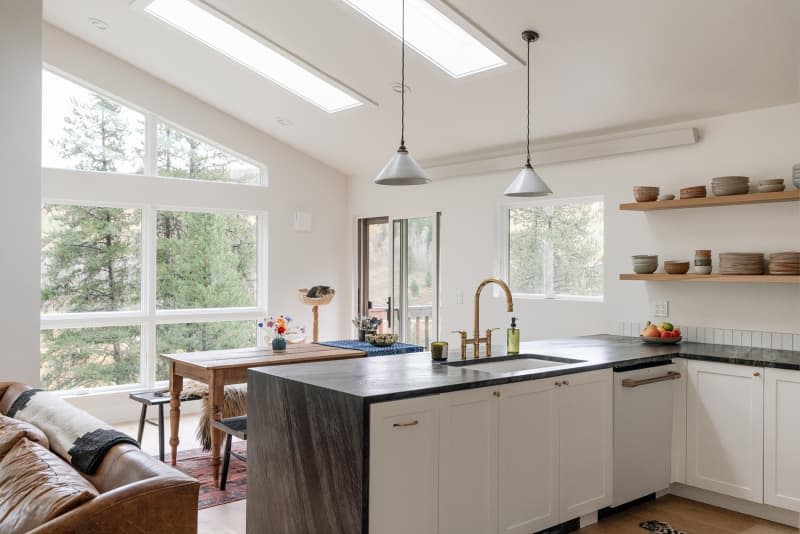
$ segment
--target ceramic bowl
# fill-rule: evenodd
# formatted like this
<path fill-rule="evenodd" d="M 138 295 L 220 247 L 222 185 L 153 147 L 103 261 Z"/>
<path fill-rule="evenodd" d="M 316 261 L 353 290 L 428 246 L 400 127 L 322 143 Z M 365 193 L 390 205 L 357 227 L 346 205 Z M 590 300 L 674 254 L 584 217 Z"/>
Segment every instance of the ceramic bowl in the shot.
<path fill-rule="evenodd" d="M 770 179 L 763 179 L 759 181 L 759 185 L 783 185 L 784 183 L 784 179 L 778 178 L 774 178 Z"/>
<path fill-rule="evenodd" d="M 758 192 L 780 192 L 785 190 L 785 185 L 781 184 L 767 184 L 763 185 L 758 185 Z"/>
<path fill-rule="evenodd" d="M 649 202 L 658 200 L 659 191 L 659 187 L 651 186 L 635 186 L 633 189 L 634 197 L 637 202 Z"/>
<path fill-rule="evenodd" d="M 800 189 L 800 175 L 798 175 L 793 177 L 792 181 L 795 187 L 795 188 Z"/>
<path fill-rule="evenodd" d="M 660 201 L 672 200 L 675 199 L 675 195 L 673 194 L 665 194 L 659 196 L 658 199 Z"/>
<path fill-rule="evenodd" d="M 712 271 L 712 266 L 708 265 L 709 266 L 695 265 L 694 270 L 695 274 L 701 274 L 706 275 L 711 273 Z"/>
<path fill-rule="evenodd" d="M 632 257 L 633 269 L 636 274 L 650 274 L 656 271 L 658 267 L 658 255 L 636 255 Z"/>
<path fill-rule="evenodd" d="M 381 347 L 385 347 L 390 346 L 396 343 L 399 338 L 398 334 L 390 333 L 384 333 L 380 334 L 367 334 L 366 339 L 369 343 L 375 346 Z"/>
<path fill-rule="evenodd" d="M 689 270 L 690 266 L 690 262 L 686 261 L 664 261 L 664 267 L 665 271 L 669 274 L 686 274 Z"/>

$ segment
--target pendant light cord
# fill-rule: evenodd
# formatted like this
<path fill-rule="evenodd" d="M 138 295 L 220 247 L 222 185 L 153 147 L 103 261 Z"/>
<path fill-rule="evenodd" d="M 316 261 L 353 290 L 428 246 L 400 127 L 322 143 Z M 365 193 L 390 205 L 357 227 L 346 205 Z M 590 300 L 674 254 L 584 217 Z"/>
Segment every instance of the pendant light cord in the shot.
<path fill-rule="evenodd" d="M 405 113 L 405 0 L 402 0 L 401 39 L 402 44 L 401 47 L 401 132 L 400 149 L 405 151 L 404 135 L 405 121 L 404 117 Z"/>
<path fill-rule="evenodd" d="M 531 94 L 530 83 L 531 61 L 531 41 L 528 41 L 527 54 L 527 131 L 527 165 L 531 166 L 531 137 L 530 133 L 531 129 L 530 121 L 531 107 Z"/>

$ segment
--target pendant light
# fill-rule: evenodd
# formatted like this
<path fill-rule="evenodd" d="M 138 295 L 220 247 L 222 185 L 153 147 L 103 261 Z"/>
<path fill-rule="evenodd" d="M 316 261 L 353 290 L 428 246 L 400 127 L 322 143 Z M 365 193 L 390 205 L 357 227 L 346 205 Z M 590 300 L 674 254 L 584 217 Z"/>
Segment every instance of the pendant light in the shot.
<path fill-rule="evenodd" d="M 430 183 L 430 179 L 417 162 L 411 157 L 406 148 L 404 140 L 405 114 L 405 37 L 405 0 L 402 0 L 402 12 L 401 35 L 402 46 L 401 51 L 401 134 L 400 145 L 396 153 L 385 166 L 374 181 L 377 184 L 395 186 L 418 185 Z"/>
<path fill-rule="evenodd" d="M 531 163 L 531 141 L 530 137 L 531 111 L 531 91 L 530 87 L 531 65 L 531 49 L 532 43 L 538 40 L 539 36 L 537 32 L 530 30 L 522 32 L 522 39 L 527 42 L 528 46 L 527 61 L 527 160 L 525 165 L 508 188 L 505 191 L 503 195 L 513 197 L 533 197 L 544 196 L 552 194 L 551 190 L 540 176 L 535 171 Z"/>

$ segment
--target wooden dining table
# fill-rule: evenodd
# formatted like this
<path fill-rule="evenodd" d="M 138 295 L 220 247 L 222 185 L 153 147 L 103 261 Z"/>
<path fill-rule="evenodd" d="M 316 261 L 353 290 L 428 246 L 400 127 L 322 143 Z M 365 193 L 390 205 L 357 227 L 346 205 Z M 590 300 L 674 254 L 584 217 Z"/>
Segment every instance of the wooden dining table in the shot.
<path fill-rule="evenodd" d="M 176 465 L 179 434 L 181 399 L 184 378 L 189 378 L 208 385 L 208 399 L 211 420 L 221 420 L 224 401 L 224 389 L 225 385 L 247 383 L 247 369 L 256 367 L 365 357 L 365 352 L 357 350 L 336 348 L 315 344 L 290 344 L 285 351 L 276 351 L 266 348 L 247 348 L 167 354 L 160 355 L 169 365 L 170 407 L 170 428 L 171 464 Z M 212 427 L 211 432 L 211 461 L 215 483 L 218 479 L 223 437 L 222 432 Z"/>

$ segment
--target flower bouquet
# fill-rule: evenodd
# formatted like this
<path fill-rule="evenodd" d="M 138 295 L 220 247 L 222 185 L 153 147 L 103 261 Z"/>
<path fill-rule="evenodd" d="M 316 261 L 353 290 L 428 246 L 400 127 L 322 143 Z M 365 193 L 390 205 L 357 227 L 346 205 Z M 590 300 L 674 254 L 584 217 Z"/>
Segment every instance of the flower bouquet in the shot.
<path fill-rule="evenodd" d="M 289 326 L 293 319 L 288 316 L 280 315 L 277 319 L 271 316 L 262 321 L 258 321 L 258 327 L 264 329 L 271 342 L 273 350 L 286 350 L 287 337 L 291 343 L 301 343 L 305 338 L 305 327 L 299 326 Z"/>

